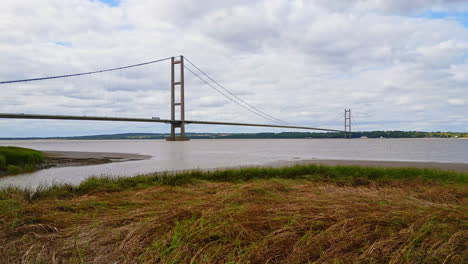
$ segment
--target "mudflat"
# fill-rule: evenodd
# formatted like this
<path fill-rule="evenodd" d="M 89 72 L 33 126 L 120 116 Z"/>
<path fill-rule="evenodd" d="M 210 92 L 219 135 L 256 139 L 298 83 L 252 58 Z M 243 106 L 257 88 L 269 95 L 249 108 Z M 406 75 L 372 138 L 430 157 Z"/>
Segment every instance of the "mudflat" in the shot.
<path fill-rule="evenodd" d="M 66 151 L 43 151 L 46 158 L 42 168 L 58 167 L 73 166 L 78 166 L 93 165 L 109 163 L 114 162 L 120 162 L 142 160 L 151 158 L 152 156 L 127 153 L 119 153 L 97 152 L 88 152 Z"/>
<path fill-rule="evenodd" d="M 275 168 L 289 166 L 298 164 L 302 165 L 309 164 L 313 164 L 333 166 L 357 166 L 370 167 L 393 168 L 401 168 L 405 167 L 416 168 L 423 168 L 449 170 L 460 172 L 468 172 L 468 163 L 451 163 L 429 162 L 399 161 L 385 161 L 363 160 L 344 160 L 322 159 L 312 159 L 310 160 L 286 161 L 280 161 L 266 164 L 260 167 L 273 167 Z M 67 151 L 43 151 L 46 157 L 46 161 L 44 164 L 44 168 L 54 167 L 77 166 L 94 165 L 115 162 L 120 162 L 150 159 L 152 156 L 128 153 L 91 152 Z"/>

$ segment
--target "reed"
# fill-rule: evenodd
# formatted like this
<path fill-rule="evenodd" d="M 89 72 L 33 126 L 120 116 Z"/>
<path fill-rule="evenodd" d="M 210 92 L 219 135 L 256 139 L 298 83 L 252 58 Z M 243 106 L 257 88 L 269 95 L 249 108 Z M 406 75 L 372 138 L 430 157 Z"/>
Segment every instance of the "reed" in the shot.
<path fill-rule="evenodd" d="M 369 184 L 370 182 L 383 183 L 396 180 L 417 180 L 450 184 L 466 184 L 468 179 L 468 173 L 462 173 L 442 170 L 411 168 L 382 168 L 351 166 L 331 166 L 310 164 L 312 165 L 298 165 L 280 168 L 269 168 L 259 167 L 206 171 L 196 170 L 173 173 L 169 172 L 157 173 L 132 177 L 119 177 L 115 178 L 103 177 L 91 177 L 76 186 L 67 184 L 61 185 L 56 184 L 49 187 L 40 186 L 35 190 L 7 187 L 0 188 L 0 199 L 6 199 L 10 194 L 21 195 L 29 200 L 58 197 L 59 198 L 78 196 L 98 191 L 116 192 L 134 188 L 139 189 L 159 185 L 177 186 L 196 183 L 201 181 L 238 183 L 251 180 L 281 178 L 288 179 L 303 179 L 311 181 L 317 181 L 328 182 L 343 185 L 356 185 Z"/>

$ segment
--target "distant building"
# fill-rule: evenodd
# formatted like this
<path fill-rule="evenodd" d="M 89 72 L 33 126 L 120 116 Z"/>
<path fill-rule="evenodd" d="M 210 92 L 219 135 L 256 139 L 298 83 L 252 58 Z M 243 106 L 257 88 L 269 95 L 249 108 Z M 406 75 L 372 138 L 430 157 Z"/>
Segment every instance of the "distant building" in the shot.
<path fill-rule="evenodd" d="M 367 139 L 369 137 L 365 136 L 362 136 L 359 138 L 363 139 Z"/>

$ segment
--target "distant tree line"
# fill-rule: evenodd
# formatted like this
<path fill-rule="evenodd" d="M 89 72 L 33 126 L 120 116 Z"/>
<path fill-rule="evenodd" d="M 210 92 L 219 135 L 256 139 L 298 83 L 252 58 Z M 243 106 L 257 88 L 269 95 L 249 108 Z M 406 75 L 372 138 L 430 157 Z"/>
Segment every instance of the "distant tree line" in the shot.
<path fill-rule="evenodd" d="M 468 137 L 468 133 L 440 132 L 430 132 L 408 131 L 371 131 L 367 132 L 352 132 L 352 138 L 359 138 L 363 137 L 372 138 L 429 138 L 427 137 L 437 138 Z M 240 138 L 287 138 L 343 138 L 344 134 L 340 132 L 283 132 L 279 133 L 261 133 L 249 134 L 251 133 L 239 134 L 214 135 L 210 138 L 233 138 L 231 139 Z M 194 135 L 192 138 L 196 138 Z"/>
<path fill-rule="evenodd" d="M 269 133 L 188 133 L 187 135 L 194 139 L 266 139 L 309 138 L 313 138 L 317 139 L 324 138 L 343 138 L 344 134 L 341 132 L 288 132 L 274 133 Z M 462 132 L 432 132 L 410 131 L 367 131 L 365 132 L 352 132 L 352 138 L 417 138 L 468 138 L 468 133 Z M 80 139 L 101 140 L 124 139 L 163 139 L 169 134 L 141 133 L 126 133 L 122 134 L 98 135 L 87 136 L 65 137 L 50 137 L 45 139 Z M 1 139 L 41 139 L 39 138 L 0 138 Z"/>

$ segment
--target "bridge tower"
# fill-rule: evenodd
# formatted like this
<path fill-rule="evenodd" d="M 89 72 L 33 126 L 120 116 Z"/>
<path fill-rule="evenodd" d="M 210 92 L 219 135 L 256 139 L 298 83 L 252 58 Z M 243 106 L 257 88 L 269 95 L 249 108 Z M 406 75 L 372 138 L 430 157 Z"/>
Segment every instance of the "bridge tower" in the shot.
<path fill-rule="evenodd" d="M 166 141 L 188 141 L 189 137 L 185 135 L 185 118 L 184 95 L 184 57 L 181 55 L 177 61 L 173 56 L 171 59 L 171 121 L 171 132 L 170 136 L 166 137 Z M 180 107 L 180 121 L 178 122 L 175 121 L 176 113 L 176 106 Z M 176 103 L 176 86 L 180 87 L 180 101 Z M 175 77 L 176 73 L 176 66 L 178 63 L 180 70 L 180 76 L 177 82 Z M 180 135 L 176 135 L 176 128 L 180 128 Z"/>
<path fill-rule="evenodd" d="M 349 139 L 353 138 L 352 137 L 351 126 L 351 109 L 345 109 L 344 124 L 344 138 L 346 139 L 348 135 Z"/>

